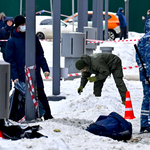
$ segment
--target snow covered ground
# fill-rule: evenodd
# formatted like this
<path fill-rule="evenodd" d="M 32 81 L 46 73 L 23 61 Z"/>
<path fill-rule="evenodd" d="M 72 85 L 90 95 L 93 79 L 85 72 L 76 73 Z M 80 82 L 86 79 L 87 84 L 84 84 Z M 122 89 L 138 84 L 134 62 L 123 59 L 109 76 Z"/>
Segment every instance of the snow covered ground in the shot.
<path fill-rule="evenodd" d="M 121 103 L 121 99 L 112 77 L 109 77 L 106 81 L 103 88 L 102 95 L 100 98 L 93 96 L 93 83 L 88 83 L 84 89 L 82 94 L 80 95 L 76 92 L 80 84 L 80 78 L 65 81 L 63 80 L 59 82 L 61 83 L 60 88 L 61 96 L 65 96 L 66 99 L 56 102 L 49 102 L 54 119 L 49 120 L 41 122 L 26 124 L 31 126 L 36 124 L 41 126 L 43 128 L 39 132 L 49 137 L 47 138 L 23 139 L 15 141 L 10 140 L 0 139 L 0 150 L 41 150 L 113 150 L 130 150 L 128 149 L 137 150 L 149 150 L 150 142 L 150 134 L 139 134 L 140 126 L 140 111 L 143 95 L 142 83 L 138 79 L 138 68 L 134 67 L 137 65 L 135 59 L 135 52 L 133 44 L 137 42 L 108 42 L 103 44 L 115 47 L 113 53 L 119 56 L 122 60 L 123 67 L 128 68 L 123 70 L 125 75 L 124 80 L 127 87 L 130 92 L 131 98 L 134 114 L 136 118 L 132 120 L 127 120 L 132 123 L 133 131 L 133 139 L 137 138 L 142 140 L 135 142 L 137 141 L 132 142 L 132 141 L 126 143 L 121 141 L 119 142 L 110 138 L 99 136 L 94 135 L 86 131 L 85 130 L 88 125 L 93 122 L 101 115 L 107 115 L 114 111 L 118 113 L 123 116 L 125 112 L 125 106 Z M 52 42 L 42 41 L 42 43 L 49 66 L 52 66 Z M 52 96 L 52 81 L 49 80 L 47 81 L 44 80 L 45 89 L 47 96 Z M 139 34 L 134 32 L 129 32 L 129 39 L 137 39 L 141 38 L 143 34 Z M 63 67 L 65 59 L 61 58 L 61 67 Z M 100 52 L 100 46 L 97 46 L 97 49 L 93 52 Z M 58 129 L 62 132 L 54 132 L 55 129 Z M 0 55 L 0 61 L 2 58 L 1 53 Z M 132 66 L 132 69 L 129 69 L 129 66 Z"/>

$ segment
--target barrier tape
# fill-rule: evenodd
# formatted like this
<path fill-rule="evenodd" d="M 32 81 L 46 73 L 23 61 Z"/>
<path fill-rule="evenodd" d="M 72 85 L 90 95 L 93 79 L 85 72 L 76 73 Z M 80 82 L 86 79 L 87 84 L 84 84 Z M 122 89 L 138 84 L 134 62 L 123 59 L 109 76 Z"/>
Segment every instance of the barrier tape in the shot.
<path fill-rule="evenodd" d="M 133 66 L 135 67 L 131 66 L 127 66 L 129 67 L 123 67 L 123 69 L 128 69 L 139 68 L 138 66 Z"/>
<path fill-rule="evenodd" d="M 98 43 L 111 42 L 116 42 L 114 43 L 119 42 L 136 42 L 140 40 L 138 39 L 133 39 L 119 40 L 109 41 L 97 40 L 89 39 L 85 39 L 89 42 L 86 43 Z"/>
<path fill-rule="evenodd" d="M 116 42 L 114 43 L 119 42 L 137 42 L 141 39 L 130 39 L 120 40 L 108 41 L 98 40 L 90 39 L 86 39 L 87 43 L 98 43 L 111 42 Z"/>
<path fill-rule="evenodd" d="M 35 107 L 37 110 L 37 105 L 38 105 L 36 100 L 35 99 L 34 95 L 33 94 L 34 90 L 34 86 L 33 86 L 31 77 L 29 69 L 33 69 L 36 67 L 30 66 L 32 67 L 25 68 L 25 73 L 28 86 L 32 99 Z"/>
<path fill-rule="evenodd" d="M 31 97 L 33 101 L 35 109 L 37 109 L 38 105 L 38 104 L 35 98 L 33 93 L 34 91 L 34 87 L 32 83 L 31 75 L 29 69 L 34 69 L 37 67 L 33 66 L 32 66 L 25 68 L 25 73 L 28 87 L 29 91 L 31 95 Z M 25 115 L 23 118 L 18 121 L 18 123 L 23 122 L 21 121 L 25 121 Z"/>
<path fill-rule="evenodd" d="M 77 76 L 79 76 L 83 74 L 81 73 L 71 73 L 73 74 L 68 74 L 68 77 Z M 136 66 L 133 66 L 123 67 L 124 70 L 128 69 L 139 68 L 137 64 Z M 54 77 L 47 77 L 44 79 L 49 79 Z"/>
<path fill-rule="evenodd" d="M 38 39 L 41 41 L 53 41 L 53 39 Z M 0 41 L 8 41 L 8 39 L 1 39 Z"/>
<path fill-rule="evenodd" d="M 137 42 L 141 39 L 131 39 L 121 40 L 107 41 L 100 40 L 90 39 L 86 39 L 87 43 L 98 43 L 111 42 L 116 42 L 114 43 L 119 42 Z M 53 39 L 38 39 L 41 41 L 53 41 Z M 7 39 L 3 39 L 1 40 L 0 41 L 9 41 Z"/>
<path fill-rule="evenodd" d="M 38 39 L 41 41 L 53 41 L 53 39 Z"/>
<path fill-rule="evenodd" d="M 7 40 L 3 39 L 1 40 L 0 41 L 9 41 Z"/>
<path fill-rule="evenodd" d="M 79 76 L 83 74 L 81 73 L 74 73 L 72 74 L 68 74 L 68 77 L 75 76 Z"/>

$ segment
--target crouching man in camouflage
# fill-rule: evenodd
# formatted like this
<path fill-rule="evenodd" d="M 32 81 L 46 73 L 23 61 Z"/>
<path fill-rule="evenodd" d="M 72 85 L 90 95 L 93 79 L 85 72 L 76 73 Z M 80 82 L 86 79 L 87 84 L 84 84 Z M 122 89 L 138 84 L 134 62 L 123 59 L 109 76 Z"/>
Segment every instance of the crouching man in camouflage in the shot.
<path fill-rule="evenodd" d="M 103 85 L 107 77 L 112 73 L 114 79 L 117 87 L 119 91 L 122 101 L 123 104 L 125 104 L 126 94 L 127 89 L 125 84 L 123 80 L 123 72 L 122 68 L 121 59 L 117 56 L 113 54 L 103 53 L 96 53 L 98 54 L 86 55 L 82 55 L 81 59 L 77 60 L 75 65 L 77 69 L 81 71 L 82 73 L 81 81 L 80 86 L 78 89 L 78 93 L 81 94 L 82 91 L 83 93 L 83 89 L 89 80 L 89 82 L 94 82 L 94 95 L 100 98 Z M 90 74 L 95 74 L 95 76 L 89 77 L 92 75 Z"/>

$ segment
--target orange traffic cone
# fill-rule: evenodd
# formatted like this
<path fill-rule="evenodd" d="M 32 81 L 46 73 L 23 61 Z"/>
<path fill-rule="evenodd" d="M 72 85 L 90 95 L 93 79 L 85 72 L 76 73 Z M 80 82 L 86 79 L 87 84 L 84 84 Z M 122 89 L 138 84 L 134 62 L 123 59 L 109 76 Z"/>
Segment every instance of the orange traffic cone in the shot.
<path fill-rule="evenodd" d="M 126 96 L 125 109 L 125 114 L 124 119 L 134 119 L 135 118 L 132 106 L 132 104 L 129 91 L 126 92 Z"/>
<path fill-rule="evenodd" d="M 0 137 L 4 139 L 4 137 L 1 131 L 0 132 Z"/>

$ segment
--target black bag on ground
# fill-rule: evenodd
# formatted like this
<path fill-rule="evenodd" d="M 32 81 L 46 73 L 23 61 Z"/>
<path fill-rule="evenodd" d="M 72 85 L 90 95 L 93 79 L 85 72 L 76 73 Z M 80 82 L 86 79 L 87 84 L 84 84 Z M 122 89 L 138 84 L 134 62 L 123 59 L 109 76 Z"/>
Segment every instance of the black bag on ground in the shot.
<path fill-rule="evenodd" d="M 18 121 L 24 117 L 25 115 L 25 96 L 26 88 L 26 84 L 23 82 L 18 81 L 15 85 L 14 88 L 15 88 L 11 96 L 10 97 L 10 102 L 9 111 L 10 109 L 9 115 L 9 119 L 13 120 L 14 121 Z M 36 113 L 37 113 L 37 117 L 41 117 L 44 116 L 45 112 L 45 111 L 41 102 L 38 99 L 38 104 L 39 108 Z"/>
<path fill-rule="evenodd" d="M 13 124 L 9 125 L 9 122 L 5 123 L 7 122 L 2 119 L 0 119 L 0 130 L 2 134 L 2 135 L 4 138 L 5 139 L 17 140 L 23 138 L 27 138 L 31 139 L 33 138 L 48 137 L 46 136 L 45 136 L 38 132 L 41 128 L 39 125 L 30 126 L 14 125 Z"/>
<path fill-rule="evenodd" d="M 92 133 L 100 136 L 104 136 L 112 138 L 112 139 L 120 141 L 123 140 L 123 141 L 130 140 L 132 136 L 132 124 L 124 119 L 124 118 L 115 112 L 110 113 L 108 116 L 101 116 L 97 119 L 95 123 L 91 124 L 86 130 Z"/>

